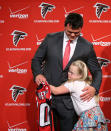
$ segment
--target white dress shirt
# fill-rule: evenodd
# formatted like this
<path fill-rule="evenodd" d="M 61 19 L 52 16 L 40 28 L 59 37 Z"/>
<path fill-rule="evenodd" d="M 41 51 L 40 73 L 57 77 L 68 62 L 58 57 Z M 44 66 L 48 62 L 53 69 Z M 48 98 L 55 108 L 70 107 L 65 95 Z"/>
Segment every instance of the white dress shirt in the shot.
<path fill-rule="evenodd" d="M 70 55 L 69 60 L 70 60 L 74 53 L 77 42 L 78 36 L 77 38 L 72 41 L 71 40 L 70 47 Z M 64 55 L 65 50 L 68 40 L 69 42 L 69 39 L 66 34 L 64 31 L 64 33 L 63 46 L 63 57 Z"/>

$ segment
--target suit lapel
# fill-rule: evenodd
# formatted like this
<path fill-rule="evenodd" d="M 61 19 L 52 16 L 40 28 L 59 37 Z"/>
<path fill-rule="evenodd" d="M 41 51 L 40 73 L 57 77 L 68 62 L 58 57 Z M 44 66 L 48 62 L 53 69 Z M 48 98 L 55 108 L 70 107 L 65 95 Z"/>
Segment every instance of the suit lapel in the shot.
<path fill-rule="evenodd" d="M 58 54 L 57 55 L 59 59 L 59 63 L 61 68 L 63 69 L 63 40 L 64 32 L 60 32 L 60 34 L 57 40 L 57 48 L 58 52 L 57 50 Z M 80 35 L 77 41 L 77 44 L 73 55 L 67 65 L 64 70 L 68 68 L 69 68 L 70 64 L 77 59 L 80 52 L 80 49 L 82 45 L 81 44 L 81 38 Z"/>
<path fill-rule="evenodd" d="M 57 50 L 58 54 L 57 55 L 59 59 L 59 62 L 61 69 L 63 65 L 62 63 L 63 55 L 62 56 L 63 52 L 63 38 L 64 32 L 60 32 L 60 34 L 57 40 L 57 48 L 58 52 Z"/>

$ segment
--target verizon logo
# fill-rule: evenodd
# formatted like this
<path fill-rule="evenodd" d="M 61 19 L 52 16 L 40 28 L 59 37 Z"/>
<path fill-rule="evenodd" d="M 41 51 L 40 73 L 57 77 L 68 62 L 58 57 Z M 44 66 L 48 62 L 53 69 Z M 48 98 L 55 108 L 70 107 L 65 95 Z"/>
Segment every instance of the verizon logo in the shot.
<path fill-rule="evenodd" d="M 10 7 L 9 9 L 10 13 L 10 18 L 14 18 L 23 19 L 27 19 L 28 18 L 28 14 L 17 13 L 19 12 L 28 8 L 29 8 L 29 6 L 15 11 L 12 11 Z"/>

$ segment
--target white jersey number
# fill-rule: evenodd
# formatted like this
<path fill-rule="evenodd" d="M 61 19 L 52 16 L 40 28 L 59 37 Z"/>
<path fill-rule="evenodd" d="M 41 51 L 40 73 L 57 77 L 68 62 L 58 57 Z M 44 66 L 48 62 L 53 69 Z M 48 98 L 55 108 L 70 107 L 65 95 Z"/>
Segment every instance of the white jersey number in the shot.
<path fill-rule="evenodd" d="M 49 125 L 50 123 L 49 111 L 50 111 L 49 105 L 46 103 L 42 103 L 40 106 L 40 126 L 43 127 Z"/>

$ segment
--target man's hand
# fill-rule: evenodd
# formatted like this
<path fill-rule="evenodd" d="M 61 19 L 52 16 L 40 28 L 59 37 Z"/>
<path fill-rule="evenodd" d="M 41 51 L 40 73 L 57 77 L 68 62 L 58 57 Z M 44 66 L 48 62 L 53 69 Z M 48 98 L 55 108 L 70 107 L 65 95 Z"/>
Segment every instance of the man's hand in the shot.
<path fill-rule="evenodd" d="M 45 82 L 44 83 L 46 82 L 46 78 L 41 74 L 40 74 L 36 76 L 35 80 L 38 86 L 39 85 L 40 85 L 41 82 Z"/>
<path fill-rule="evenodd" d="M 96 90 L 95 88 L 91 86 L 89 86 L 85 87 L 82 91 L 84 92 L 81 96 L 80 94 L 80 98 L 84 101 L 90 101 L 95 94 Z"/>

